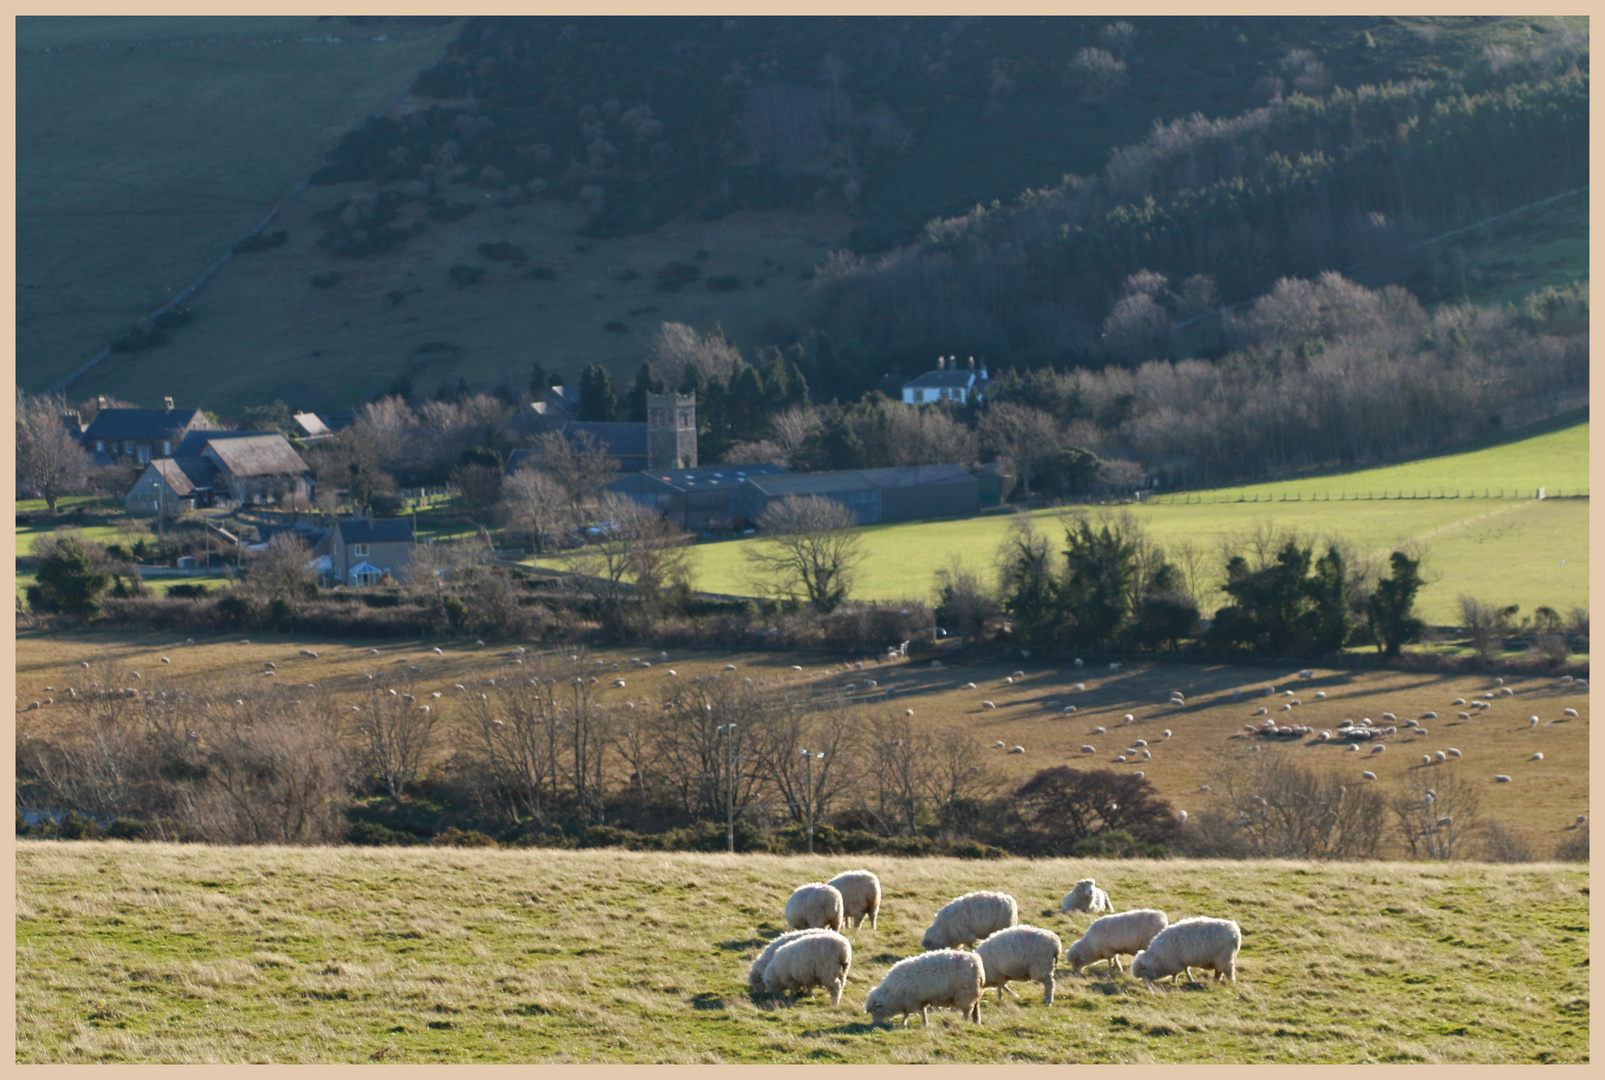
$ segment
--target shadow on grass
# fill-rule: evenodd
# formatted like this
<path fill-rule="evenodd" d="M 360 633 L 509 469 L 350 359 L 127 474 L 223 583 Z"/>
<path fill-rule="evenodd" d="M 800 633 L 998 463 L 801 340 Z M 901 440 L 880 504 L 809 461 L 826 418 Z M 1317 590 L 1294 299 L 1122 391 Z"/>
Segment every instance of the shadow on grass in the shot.
<path fill-rule="evenodd" d="M 827 1028 L 809 1029 L 800 1033 L 804 1037 L 839 1035 L 864 1035 L 874 1032 L 877 1025 L 870 1021 L 866 1020 L 842 1024 Z"/>
<path fill-rule="evenodd" d="M 743 939 L 733 939 L 715 943 L 715 947 L 724 951 L 738 951 L 753 948 L 761 948 L 767 944 L 767 939 L 760 937 L 751 937 Z"/>
<path fill-rule="evenodd" d="M 692 1009 L 702 1011 L 723 1011 L 728 1007 L 725 999 L 719 995 L 709 992 L 704 992 L 696 995 L 691 999 Z"/>

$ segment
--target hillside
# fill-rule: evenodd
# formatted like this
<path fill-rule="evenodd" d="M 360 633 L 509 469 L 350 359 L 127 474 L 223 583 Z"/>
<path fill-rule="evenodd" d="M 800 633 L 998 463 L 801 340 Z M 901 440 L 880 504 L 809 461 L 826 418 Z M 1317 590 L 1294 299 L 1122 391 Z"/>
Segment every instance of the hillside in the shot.
<path fill-rule="evenodd" d="M 800 345 L 821 398 L 862 389 L 829 373 L 849 361 L 875 378 L 888 366 L 925 361 L 934 344 L 962 351 L 988 339 L 987 319 L 919 329 L 889 349 L 825 309 L 808 280 L 832 248 L 878 253 L 919 238 L 925 222 L 1061 184 L 1065 175 L 1101 176 L 1113 150 L 1142 142 L 1160 123 L 1190 116 L 1225 120 L 1277 98 L 1413 80 L 1529 81 L 1523 49 L 1564 64 L 1587 26 L 1518 19 L 844 19 L 524 19 L 417 28 L 319 23 L 317 32 L 385 62 L 341 65 L 341 78 L 371 80 L 339 88 L 286 70 L 273 50 L 223 50 L 231 66 L 215 95 L 187 94 L 183 129 L 252 132 L 276 185 L 247 196 L 235 170 L 248 156 L 226 140 L 190 141 L 164 155 L 155 187 L 193 193 L 195 177 L 217 177 L 203 197 L 236 208 L 203 229 L 174 229 L 168 216 L 150 238 L 128 230 L 129 211 L 86 218 L 46 196 L 48 178 L 141 159 L 158 135 L 146 120 L 92 132 L 63 117 L 20 131 L 19 203 L 34 231 L 18 242 L 23 284 L 69 279 L 98 317 L 50 321 L 68 308 L 22 306 L 18 372 L 31 389 L 76 366 L 217 256 L 326 154 L 329 163 L 275 225 L 286 244 L 234 259 L 189 306 L 195 318 L 154 349 L 113 356 L 73 388 L 74 394 L 112 393 L 145 404 L 208 374 L 207 406 L 228 412 L 277 395 L 298 407 L 347 408 L 407 376 L 420 394 L 465 377 L 473 386 L 520 385 L 533 360 L 568 376 L 592 360 L 626 378 L 661 320 L 719 326 L 750 355 L 760 344 Z M 1576 277 L 1575 214 L 1554 238 L 1475 235 L 1444 257 L 1465 290 Z M 54 95 L 88 115 L 97 83 L 75 78 L 75 54 L 25 53 L 18 80 L 23 103 Z M 190 34 L 200 23 L 73 21 L 74 32 L 104 41 Z M 136 236 L 162 261 L 135 275 L 85 257 Z M 385 121 L 356 124 L 423 69 L 447 37 L 450 54 Z M 1525 196 L 1512 187 L 1466 201 L 1461 216 L 1435 204 L 1435 219 L 1469 224 L 1486 204 L 1508 209 Z M 148 70 L 139 50 L 115 56 L 123 77 L 158 90 L 177 69 Z M 1027 335 L 1081 349 L 1075 314 Z M 680 262 L 699 277 L 678 291 L 658 291 L 656 273 Z M 302 114 L 333 102 L 347 111 L 309 129 Z M 1033 364 L 1046 356 L 1011 330 L 1011 350 Z M 266 137 L 293 115 L 299 143 Z M 76 243 L 44 251 L 70 220 Z M 836 358 L 827 361 L 813 328 L 831 336 Z M 967 312 L 973 297 L 957 296 L 946 307 Z M 218 355 L 235 358 L 216 383 Z"/>
<path fill-rule="evenodd" d="M 27 1062 L 442 1062 L 837 1063 L 854 1062 L 1299 1063 L 1583 1062 L 1588 1060 L 1588 876 L 1586 867 L 1386 864 L 917 860 L 531 851 L 306 849 L 22 842 L 17 848 L 17 1060 Z M 956 893 L 1002 887 L 1019 899 L 1021 920 L 1053 929 L 1068 946 L 1087 918 L 1058 914 L 1059 898 L 1082 876 L 1094 876 L 1119 904 L 1234 918 L 1242 928 L 1237 984 L 1165 985 L 1152 997 L 1128 976 L 1059 972 L 1056 1002 L 1044 1008 L 1037 987 L 1017 983 L 1019 1000 L 985 996 L 978 1027 L 935 1009 L 929 1027 L 871 1028 L 861 1006 L 892 962 L 915 953 L 930 913 Z M 748 962 L 784 927 L 780 915 L 791 886 L 854 866 L 878 872 L 885 890 L 878 928 L 857 930 L 849 983 L 839 1007 L 819 993 L 789 1009 L 746 992 Z"/>
<path fill-rule="evenodd" d="M 1246 488 L 1186 493 L 1124 508 L 1174 557 L 1178 544 L 1190 543 L 1203 558 L 1206 595 L 1198 598 L 1206 614 L 1216 606 L 1223 563 L 1216 550 L 1220 542 L 1269 524 L 1317 538 L 1340 537 L 1360 554 L 1382 556 L 1395 547 L 1415 542 L 1424 546 L 1429 584 L 1418 598 L 1417 611 L 1431 623 L 1453 625 L 1459 621 L 1458 594 L 1467 593 L 1494 604 L 1519 604 L 1526 613 L 1543 604 L 1562 612 L 1588 604 L 1589 522 L 1588 499 L 1533 499 L 1535 488 L 1548 485 L 1551 494 L 1588 489 L 1588 423 L 1496 446 L 1399 465 Z M 992 573 L 994 553 L 1009 531 L 1011 515 L 993 514 L 963 520 L 876 525 L 864 529 L 866 556 L 853 595 L 863 599 L 925 598 L 932 594 L 935 572 L 956 562 L 987 577 Z M 750 593 L 742 552 L 759 541 L 746 538 L 696 547 L 699 587 L 717 592 Z M 1057 540 L 1057 510 L 1037 510 L 1030 514 L 1037 527 Z M 1398 498 L 1399 494 L 1426 496 L 1430 490 L 1450 498 Z"/>

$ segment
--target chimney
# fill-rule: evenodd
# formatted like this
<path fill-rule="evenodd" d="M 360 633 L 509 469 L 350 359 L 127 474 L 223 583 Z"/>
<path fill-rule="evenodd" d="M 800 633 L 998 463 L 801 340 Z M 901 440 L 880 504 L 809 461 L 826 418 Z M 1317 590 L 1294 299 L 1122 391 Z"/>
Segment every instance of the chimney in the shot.
<path fill-rule="evenodd" d="M 942 356 L 938 356 L 938 364 L 937 371 L 945 370 L 946 358 Z"/>
<path fill-rule="evenodd" d="M 968 359 L 968 369 L 973 372 L 976 368 L 975 359 L 972 355 Z"/>
<path fill-rule="evenodd" d="M 173 412 L 175 408 L 173 398 L 169 396 L 164 398 L 165 408 L 167 412 Z"/>
<path fill-rule="evenodd" d="M 104 410 L 106 407 L 106 397 L 100 394 L 97 398 L 97 410 Z"/>

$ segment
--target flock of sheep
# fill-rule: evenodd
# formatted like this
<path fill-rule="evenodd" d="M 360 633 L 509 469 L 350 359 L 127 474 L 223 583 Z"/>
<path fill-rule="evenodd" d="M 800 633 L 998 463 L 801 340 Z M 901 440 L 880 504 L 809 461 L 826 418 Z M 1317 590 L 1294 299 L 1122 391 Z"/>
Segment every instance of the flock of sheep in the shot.
<path fill-rule="evenodd" d="M 1155 980 L 1206 970 L 1234 983 L 1242 932 L 1233 920 L 1194 916 L 1171 924 L 1163 911 L 1144 909 L 1115 913 L 1107 894 L 1090 878 L 1079 881 L 1061 903 L 1061 912 L 1102 913 L 1067 950 L 1053 931 L 1019 923 L 1016 899 L 1000 891 L 978 891 L 958 897 L 937 911 L 921 940 L 922 953 L 896 962 L 867 997 L 863 1009 L 877 1025 L 918 1013 L 928 1027 L 930 1008 L 950 1008 L 979 1023 L 982 991 L 996 987 L 1000 1001 L 1011 980 L 1037 982 L 1044 987 L 1044 1006 L 1053 1004 L 1056 971 L 1062 954 L 1075 973 L 1102 961 L 1118 974 L 1121 954 L 1132 956 L 1130 975 L 1143 981 L 1152 994 Z M 768 943 L 748 969 L 748 986 L 753 992 L 794 999 L 822 987 L 839 1006 L 852 963 L 852 944 L 841 931 L 877 925 L 882 893 L 879 878 L 868 870 L 853 870 L 827 881 L 800 885 L 786 902 L 785 917 L 789 930 Z"/>

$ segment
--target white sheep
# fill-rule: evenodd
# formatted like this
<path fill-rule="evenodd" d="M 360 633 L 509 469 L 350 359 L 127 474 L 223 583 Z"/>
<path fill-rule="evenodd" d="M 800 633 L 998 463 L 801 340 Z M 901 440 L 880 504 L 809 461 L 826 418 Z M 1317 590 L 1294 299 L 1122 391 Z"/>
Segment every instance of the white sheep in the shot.
<path fill-rule="evenodd" d="M 1377 776 L 1374 772 L 1368 771 L 1362 771 L 1362 778 L 1369 781 L 1373 781 L 1377 780 Z"/>
<path fill-rule="evenodd" d="M 998 931 L 979 943 L 974 950 L 983 962 L 984 987 L 997 987 L 999 1001 L 1010 980 L 1023 980 L 1041 983 L 1044 989 L 1043 1005 L 1052 1005 L 1055 988 L 1055 970 L 1062 947 L 1060 937 L 1049 930 L 1023 924 Z"/>
<path fill-rule="evenodd" d="M 851 943 L 839 933 L 822 931 L 783 943 L 773 954 L 763 974 L 766 989 L 773 995 L 791 994 L 793 1001 L 803 991 L 822 986 L 831 995 L 831 1005 L 839 1005 L 851 965 L 852 951 Z"/>
<path fill-rule="evenodd" d="M 1142 778 L 1145 776 L 1145 772 L 1141 770 L 1136 770 L 1131 775 L 1135 778 Z"/>
<path fill-rule="evenodd" d="M 778 949 L 784 945 L 801 937 L 826 934 L 831 932 L 823 929 L 807 928 L 787 931 L 770 941 L 750 966 L 748 974 L 748 986 L 754 993 L 763 992 L 766 988 L 764 976 L 768 965 Z"/>
<path fill-rule="evenodd" d="M 1080 747 L 1080 752 L 1084 754 L 1092 754 L 1096 753 L 1096 749 L 1093 745 L 1083 744 Z"/>
<path fill-rule="evenodd" d="M 1092 923 L 1078 940 L 1071 944 L 1065 958 L 1075 973 L 1095 962 L 1106 961 L 1114 973 L 1122 971 L 1119 954 L 1137 955 L 1170 924 L 1165 912 L 1154 909 L 1135 909 L 1130 911 L 1103 916 Z"/>
<path fill-rule="evenodd" d="M 930 927 L 922 934 L 921 947 L 928 951 L 973 945 L 993 933 L 1018 924 L 1018 905 L 1012 896 L 998 891 L 977 891 L 954 899 L 937 912 Z"/>
<path fill-rule="evenodd" d="M 1536 761 L 1542 761 L 1545 755 L 1541 752 L 1535 752 L 1529 760 Z"/>
<path fill-rule="evenodd" d="M 1439 750 L 1440 751 L 1435 751 L 1433 755 L 1435 762 L 1440 763 L 1447 761 L 1448 757 L 1445 751 Z"/>
<path fill-rule="evenodd" d="M 984 964 L 975 953 L 952 949 L 928 952 L 899 961 L 867 996 L 864 1009 L 876 1024 L 890 1024 L 893 1017 L 902 1016 L 904 1027 L 912 1013 L 920 1012 L 925 1025 L 929 1026 L 928 1009 L 935 1006 L 958 1009 L 969 1019 L 979 1023 L 979 1008 L 985 982 Z"/>
<path fill-rule="evenodd" d="M 1069 715 L 1077 712 L 1077 706 L 1073 705 L 1068 705 L 1063 708 L 1062 715 Z"/>
<path fill-rule="evenodd" d="M 972 690 L 977 689 L 977 685 L 973 682 L 968 682 L 961 688 L 968 690 Z"/>
<path fill-rule="evenodd" d="M 1501 774 L 1496 774 L 1494 778 L 1496 783 L 1507 783 L 1511 782 L 1511 778 L 1509 775 Z"/>
<path fill-rule="evenodd" d="M 1085 683 L 1079 682 L 1074 685 L 1074 690 L 1079 691 L 1085 691 L 1086 688 Z"/>
<path fill-rule="evenodd" d="M 983 700 L 981 704 L 983 709 L 995 709 L 996 707 L 995 703 L 989 700 Z"/>
<path fill-rule="evenodd" d="M 867 917 L 872 929 L 876 928 L 881 897 L 881 886 L 877 875 L 867 870 L 855 870 L 842 873 L 831 879 L 828 884 L 839 892 L 842 898 L 844 919 L 853 921 L 853 929 L 858 929 Z"/>
<path fill-rule="evenodd" d="M 1373 746 L 1371 750 L 1371 754 L 1374 755 L 1382 753 L 1386 750 L 1386 745 L 1380 743 Z"/>
<path fill-rule="evenodd" d="M 1010 748 L 1007 752 L 1009 754 L 1023 754 L 1025 751 L 1023 746 L 1017 745 Z"/>
<path fill-rule="evenodd" d="M 1063 899 L 1061 905 L 1061 913 L 1078 912 L 1098 913 L 1115 911 L 1106 892 L 1096 886 L 1095 880 L 1091 878 L 1077 880 L 1072 890 Z"/>
<path fill-rule="evenodd" d="M 795 929 L 814 928 L 827 928 L 838 931 L 842 928 L 845 916 L 842 894 L 833 886 L 820 882 L 811 882 L 798 887 L 790 896 L 785 907 L 785 917 L 788 927 Z"/>
<path fill-rule="evenodd" d="M 1462 753 L 1459 749 L 1451 747 L 1446 750 L 1445 752 L 1447 756 L 1456 758 L 1458 759 L 1463 757 Z"/>
<path fill-rule="evenodd" d="M 1564 716 L 1574 719 L 1578 718 L 1579 714 L 1577 710 L 1573 708 L 1564 708 L 1562 711 Z"/>
<path fill-rule="evenodd" d="M 1167 739 L 1171 738 L 1173 733 L 1170 729 L 1164 729 L 1161 733 L 1163 738 Z"/>
<path fill-rule="evenodd" d="M 1101 735 L 1106 733 L 1106 728 L 1102 726 L 1096 726 L 1093 731 L 1093 734 L 1097 735 Z"/>
<path fill-rule="evenodd" d="M 1124 723 L 1129 725 L 1134 722 L 1134 718 L 1133 714 L 1124 714 L 1123 719 Z"/>
<path fill-rule="evenodd" d="M 1327 696 L 1325 691 L 1317 691 L 1314 696 L 1318 700 L 1324 700 Z"/>
<path fill-rule="evenodd" d="M 1539 724 L 1539 717 L 1535 715 L 1531 715 L 1529 718 L 1529 728 L 1536 728 Z"/>
<path fill-rule="evenodd" d="M 1185 972 L 1191 982 L 1193 967 L 1215 971 L 1215 981 L 1225 979 L 1235 984 L 1235 961 L 1241 946 L 1241 931 L 1236 921 L 1204 917 L 1193 917 L 1178 921 L 1159 933 L 1132 961 L 1131 975 L 1145 982 L 1152 993 L 1154 980 Z"/>

